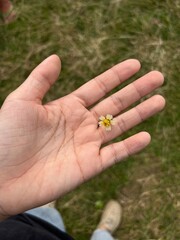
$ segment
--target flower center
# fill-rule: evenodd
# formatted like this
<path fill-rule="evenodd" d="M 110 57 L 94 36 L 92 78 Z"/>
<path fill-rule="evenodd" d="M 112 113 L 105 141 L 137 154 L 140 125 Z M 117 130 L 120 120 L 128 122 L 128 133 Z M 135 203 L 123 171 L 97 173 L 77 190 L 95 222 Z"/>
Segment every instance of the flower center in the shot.
<path fill-rule="evenodd" d="M 111 123 L 109 119 L 104 119 L 103 122 L 104 126 L 107 127 L 111 125 Z"/>

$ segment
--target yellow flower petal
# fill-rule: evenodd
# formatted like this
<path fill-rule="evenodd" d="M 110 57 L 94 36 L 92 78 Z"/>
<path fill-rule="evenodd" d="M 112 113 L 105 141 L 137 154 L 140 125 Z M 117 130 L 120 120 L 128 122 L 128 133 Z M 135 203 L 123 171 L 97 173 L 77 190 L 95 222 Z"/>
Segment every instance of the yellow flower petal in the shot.
<path fill-rule="evenodd" d="M 100 116 L 99 119 L 100 120 L 102 121 L 106 119 L 105 118 L 104 116 Z"/>
<path fill-rule="evenodd" d="M 99 126 L 104 126 L 103 121 L 99 121 L 101 122 L 98 122 Z"/>
<path fill-rule="evenodd" d="M 106 131 L 111 131 L 111 126 L 107 126 L 109 127 L 105 127 Z"/>
<path fill-rule="evenodd" d="M 111 120 L 113 119 L 113 116 L 111 114 L 107 114 L 106 117 L 106 119 Z"/>
<path fill-rule="evenodd" d="M 116 124 L 116 120 L 114 119 L 112 120 L 111 121 L 111 125 L 115 125 Z"/>

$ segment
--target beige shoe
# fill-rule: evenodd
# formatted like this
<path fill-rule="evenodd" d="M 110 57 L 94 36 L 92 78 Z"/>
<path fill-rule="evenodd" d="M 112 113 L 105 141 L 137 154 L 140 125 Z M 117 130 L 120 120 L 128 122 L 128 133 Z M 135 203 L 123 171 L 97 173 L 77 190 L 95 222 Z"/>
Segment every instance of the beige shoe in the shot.
<path fill-rule="evenodd" d="M 112 200 L 110 201 L 109 201 L 105 208 L 101 218 L 100 222 L 97 227 L 97 229 L 103 229 L 109 231 L 111 233 L 113 233 L 118 227 L 121 221 L 122 215 L 122 208 L 118 201 Z"/>
<path fill-rule="evenodd" d="M 42 207 L 46 207 L 55 208 L 56 201 L 52 201 L 54 202 L 51 202 L 42 206 Z"/>

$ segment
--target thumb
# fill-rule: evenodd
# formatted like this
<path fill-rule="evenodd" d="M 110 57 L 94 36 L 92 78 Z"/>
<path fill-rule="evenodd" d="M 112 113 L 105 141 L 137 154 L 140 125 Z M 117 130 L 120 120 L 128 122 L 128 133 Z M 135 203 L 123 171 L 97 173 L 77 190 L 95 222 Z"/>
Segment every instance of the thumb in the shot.
<path fill-rule="evenodd" d="M 61 63 L 59 57 L 56 55 L 51 55 L 51 56 L 47 58 L 36 67 L 31 73 L 24 83 L 17 88 L 10 96 L 17 99 L 20 99 L 28 101 L 36 101 L 41 103 L 42 100 L 44 96 L 57 79 L 59 75 L 61 67 Z"/>

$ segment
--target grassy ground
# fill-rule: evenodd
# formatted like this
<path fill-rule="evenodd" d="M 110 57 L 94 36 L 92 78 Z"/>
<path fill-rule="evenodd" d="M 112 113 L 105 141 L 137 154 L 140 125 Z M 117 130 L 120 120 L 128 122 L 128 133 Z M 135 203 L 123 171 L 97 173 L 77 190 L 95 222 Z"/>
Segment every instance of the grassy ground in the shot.
<path fill-rule="evenodd" d="M 118 62 L 128 58 L 138 58 L 142 64 L 142 69 L 137 77 L 153 69 L 157 69 L 163 72 L 165 76 L 165 83 L 163 88 L 157 91 L 168 99 L 166 109 L 159 115 L 147 121 L 142 125 L 137 127 L 132 131 L 128 131 L 128 136 L 140 130 L 148 130 L 152 136 L 152 143 L 145 151 L 120 164 L 113 167 L 68 195 L 59 200 L 57 206 L 64 218 L 67 229 L 76 239 L 84 240 L 89 238 L 101 215 L 103 207 L 109 199 L 113 198 L 117 199 L 122 203 L 124 211 L 122 224 L 116 234 L 116 238 L 123 240 L 129 239 L 146 240 L 180 240 L 180 231 L 179 227 L 180 217 L 180 175 L 180 140 L 179 136 L 180 130 L 180 108 L 179 73 L 178 73 L 180 50 L 180 26 L 179 22 L 180 16 L 180 0 L 141 0 L 137 1 L 131 0 L 94 0 L 90 1 L 76 0 L 55 0 L 29 1 L 19 0 L 15 3 L 18 13 L 18 20 L 8 26 L 0 25 L 0 103 L 2 103 L 7 94 L 21 84 L 35 65 L 52 53 L 56 53 L 61 56 L 63 69 L 60 79 L 51 90 L 47 96 L 46 101 L 54 99 L 70 92 L 85 82 Z"/>

